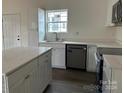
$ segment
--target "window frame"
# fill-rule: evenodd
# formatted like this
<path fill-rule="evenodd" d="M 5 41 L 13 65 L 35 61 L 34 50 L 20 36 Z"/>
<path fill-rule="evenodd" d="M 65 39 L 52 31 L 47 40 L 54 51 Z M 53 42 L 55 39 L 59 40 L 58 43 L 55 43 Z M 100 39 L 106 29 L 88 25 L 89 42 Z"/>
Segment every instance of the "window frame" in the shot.
<path fill-rule="evenodd" d="M 65 32 L 63 31 L 55 32 L 57 33 L 68 33 L 68 9 L 57 9 L 55 10 L 46 10 L 46 32 L 49 33 L 56 33 L 54 32 L 49 32 L 48 29 L 48 24 L 51 23 L 61 23 L 65 22 L 67 24 L 66 27 L 67 25 L 66 30 Z M 65 12 L 66 10 L 67 14 L 67 21 L 54 22 L 48 22 L 48 13 L 53 12 L 63 12 L 64 11 Z"/>

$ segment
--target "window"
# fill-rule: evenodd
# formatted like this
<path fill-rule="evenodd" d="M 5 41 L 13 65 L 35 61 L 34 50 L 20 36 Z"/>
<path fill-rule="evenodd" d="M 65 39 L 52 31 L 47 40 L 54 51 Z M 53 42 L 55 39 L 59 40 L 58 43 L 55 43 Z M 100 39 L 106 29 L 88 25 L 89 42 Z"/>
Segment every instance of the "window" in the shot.
<path fill-rule="evenodd" d="M 47 31 L 50 32 L 67 32 L 67 27 L 68 15 L 68 11 L 65 9 L 61 9 L 63 10 L 48 10 L 47 13 L 47 22 L 46 20 L 47 24 Z"/>

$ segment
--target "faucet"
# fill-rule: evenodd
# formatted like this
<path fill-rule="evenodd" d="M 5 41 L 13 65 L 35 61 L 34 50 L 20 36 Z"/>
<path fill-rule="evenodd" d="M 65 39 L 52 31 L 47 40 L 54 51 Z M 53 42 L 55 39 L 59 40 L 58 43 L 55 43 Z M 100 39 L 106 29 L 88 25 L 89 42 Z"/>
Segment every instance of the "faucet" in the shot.
<path fill-rule="evenodd" d="M 57 42 L 59 39 L 57 33 L 58 32 L 54 32 L 54 33 L 56 36 L 55 40 L 56 39 Z"/>

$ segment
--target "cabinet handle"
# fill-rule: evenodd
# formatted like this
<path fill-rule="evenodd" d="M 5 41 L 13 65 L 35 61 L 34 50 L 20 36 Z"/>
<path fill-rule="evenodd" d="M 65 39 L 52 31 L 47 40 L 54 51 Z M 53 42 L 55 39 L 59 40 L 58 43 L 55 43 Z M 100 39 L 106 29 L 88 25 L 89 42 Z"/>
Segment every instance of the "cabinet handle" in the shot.
<path fill-rule="evenodd" d="M 31 76 L 29 75 L 28 75 L 24 78 L 27 79 Z"/>

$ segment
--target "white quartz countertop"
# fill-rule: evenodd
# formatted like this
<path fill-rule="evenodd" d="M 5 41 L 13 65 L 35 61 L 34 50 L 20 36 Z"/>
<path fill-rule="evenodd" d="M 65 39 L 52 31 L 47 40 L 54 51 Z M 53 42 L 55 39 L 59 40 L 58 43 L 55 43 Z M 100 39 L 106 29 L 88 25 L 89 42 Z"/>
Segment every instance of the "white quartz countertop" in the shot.
<path fill-rule="evenodd" d="M 50 42 L 45 41 L 41 42 L 41 43 L 45 44 L 43 43 L 56 44 L 83 44 L 92 45 L 96 45 L 98 47 L 111 48 L 122 48 L 122 45 L 120 43 L 116 42 L 105 42 L 101 41 L 103 42 L 93 41 L 79 41 L 81 42 L 75 41 L 77 42 L 73 41 L 69 41 L 57 42 Z"/>
<path fill-rule="evenodd" d="M 7 74 L 11 73 L 20 67 L 26 64 L 32 60 L 43 54 L 53 48 L 47 47 L 16 47 L 18 48 L 14 48 L 8 49 L 3 51 L 3 53 L 2 60 L 3 58 L 2 65 L 2 72 L 3 74 Z"/>
<path fill-rule="evenodd" d="M 108 62 L 106 63 L 109 64 L 110 67 L 113 68 L 118 69 L 122 69 L 122 56 L 116 55 L 103 55 L 104 59 L 104 62 Z"/>
<path fill-rule="evenodd" d="M 120 44 L 116 42 L 93 42 L 89 41 L 91 42 L 88 41 L 86 42 L 64 42 L 67 44 L 82 44 L 95 45 L 98 47 L 102 47 L 111 48 L 122 48 L 121 44 Z"/>

